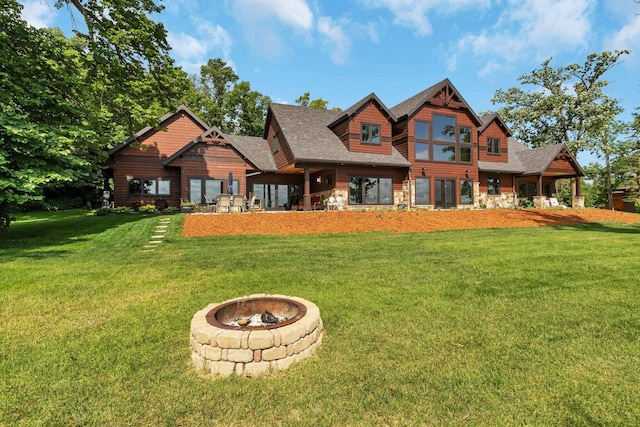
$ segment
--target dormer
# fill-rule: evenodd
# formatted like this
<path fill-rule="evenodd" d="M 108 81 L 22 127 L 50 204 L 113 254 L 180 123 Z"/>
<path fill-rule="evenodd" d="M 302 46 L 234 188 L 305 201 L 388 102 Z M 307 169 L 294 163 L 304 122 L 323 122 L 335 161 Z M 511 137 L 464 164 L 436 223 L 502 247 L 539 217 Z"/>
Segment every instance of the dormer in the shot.
<path fill-rule="evenodd" d="M 392 124 L 395 119 L 393 115 L 374 93 L 372 93 L 345 111 L 334 121 L 327 125 L 340 139 L 349 151 L 354 152 L 382 154 L 390 155 L 392 151 Z"/>
<path fill-rule="evenodd" d="M 483 125 L 478 130 L 479 137 L 478 148 L 478 157 L 480 161 L 487 162 L 507 163 L 509 159 L 509 150 L 508 139 L 513 135 L 501 118 L 495 113 L 484 115 L 481 119 Z"/>

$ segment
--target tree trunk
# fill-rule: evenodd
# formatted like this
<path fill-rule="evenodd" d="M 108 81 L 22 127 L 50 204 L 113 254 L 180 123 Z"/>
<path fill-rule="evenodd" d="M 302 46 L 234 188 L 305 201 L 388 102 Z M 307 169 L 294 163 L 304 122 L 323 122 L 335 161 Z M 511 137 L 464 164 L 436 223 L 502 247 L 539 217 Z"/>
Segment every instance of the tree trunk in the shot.
<path fill-rule="evenodd" d="M 607 199 L 610 210 L 614 210 L 612 191 L 611 184 L 611 174 L 610 155 L 607 142 L 606 132 L 603 132 L 603 149 L 605 161 L 606 179 L 606 183 Z"/>

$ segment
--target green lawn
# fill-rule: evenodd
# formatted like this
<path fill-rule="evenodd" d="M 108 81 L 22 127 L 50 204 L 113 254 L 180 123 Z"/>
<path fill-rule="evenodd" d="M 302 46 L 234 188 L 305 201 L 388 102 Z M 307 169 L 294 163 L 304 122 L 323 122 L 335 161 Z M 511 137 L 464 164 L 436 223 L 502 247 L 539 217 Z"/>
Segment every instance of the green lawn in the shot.
<path fill-rule="evenodd" d="M 166 238 L 154 252 L 142 252 L 162 216 L 141 214 L 97 217 L 78 212 L 21 215 L 8 232 L 0 235 L 0 425 L 20 425 L 347 426 L 392 425 L 556 426 L 637 425 L 640 418 L 640 274 L 640 226 L 615 223 L 520 229 L 456 231 L 421 234 L 364 233 L 335 235 L 181 238 L 182 215 L 171 216 Z M 300 296 L 319 306 L 325 329 L 323 344 L 315 355 L 272 377 L 214 379 L 195 372 L 190 363 L 189 326 L 193 314 L 208 304 L 254 293 L 273 293 Z"/>

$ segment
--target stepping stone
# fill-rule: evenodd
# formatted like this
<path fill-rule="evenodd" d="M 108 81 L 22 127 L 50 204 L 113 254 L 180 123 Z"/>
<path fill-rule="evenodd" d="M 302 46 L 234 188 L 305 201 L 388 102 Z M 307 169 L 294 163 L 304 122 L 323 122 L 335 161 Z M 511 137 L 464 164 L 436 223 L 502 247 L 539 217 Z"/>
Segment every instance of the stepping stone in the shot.
<path fill-rule="evenodd" d="M 150 238 L 152 239 L 161 239 L 165 236 L 163 235 L 155 235 Z"/>

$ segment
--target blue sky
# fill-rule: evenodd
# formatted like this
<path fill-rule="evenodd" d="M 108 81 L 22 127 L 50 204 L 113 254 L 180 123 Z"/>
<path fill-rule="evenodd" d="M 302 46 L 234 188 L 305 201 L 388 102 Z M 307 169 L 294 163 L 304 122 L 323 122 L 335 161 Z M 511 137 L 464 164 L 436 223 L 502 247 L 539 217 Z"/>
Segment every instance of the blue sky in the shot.
<path fill-rule="evenodd" d="M 272 101 L 293 104 L 296 98 L 306 92 L 329 101 L 329 107 L 347 108 L 373 91 L 389 108 L 445 78 L 449 78 L 477 114 L 498 108 L 489 102 L 497 89 L 518 86 L 518 77 L 535 69 L 545 60 L 553 56 L 552 67 L 584 62 L 589 53 L 628 48 L 632 53 L 605 75 L 610 82 L 607 94 L 619 99 L 626 112 L 621 118 L 626 120 L 640 103 L 640 3 L 631 0 L 254 0 L 172 0 L 162 2 L 166 9 L 153 19 L 164 23 L 175 62 L 191 74 L 210 58 L 222 58 L 233 66 L 240 79 L 250 82 L 252 88 L 271 97 Z M 54 9 L 54 0 L 22 0 L 24 18 L 33 26 L 58 26 L 69 34 L 73 22 L 67 9 Z M 580 155 L 579 160 L 584 164 L 594 160 Z"/>

